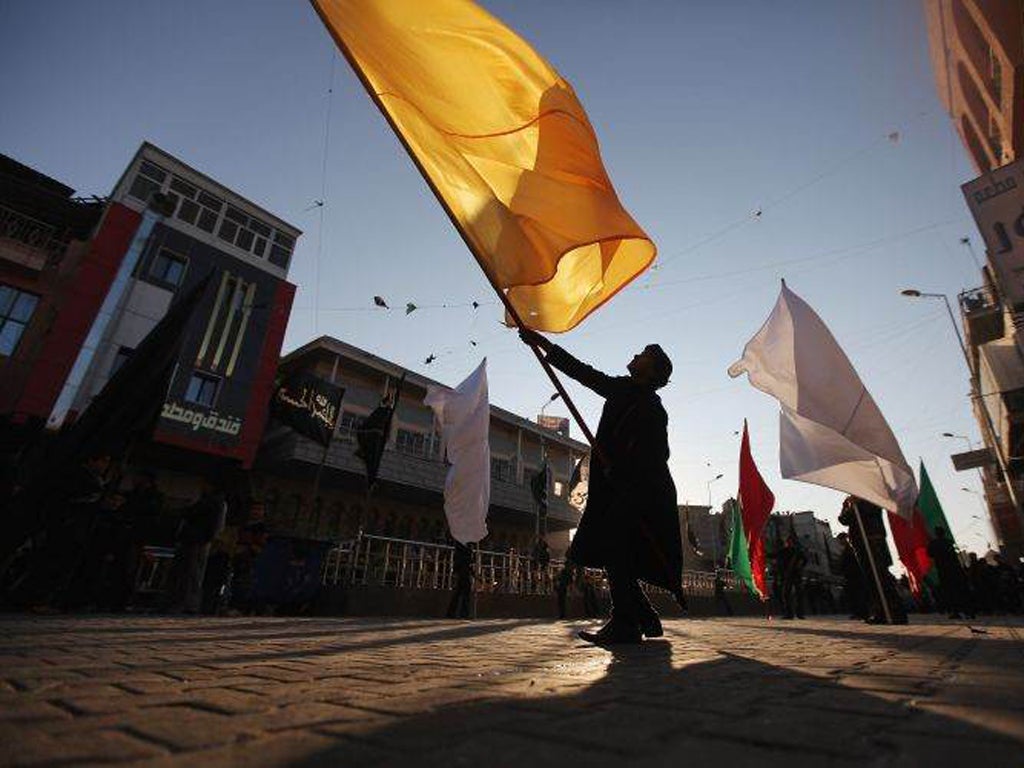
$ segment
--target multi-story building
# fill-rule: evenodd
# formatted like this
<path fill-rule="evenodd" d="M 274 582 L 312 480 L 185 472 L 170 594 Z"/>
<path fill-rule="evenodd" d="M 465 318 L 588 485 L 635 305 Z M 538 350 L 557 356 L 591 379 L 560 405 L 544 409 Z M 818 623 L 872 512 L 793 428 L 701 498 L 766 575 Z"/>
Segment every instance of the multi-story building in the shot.
<path fill-rule="evenodd" d="M 215 458 L 244 468 L 251 465 L 261 440 L 281 346 L 295 288 L 285 279 L 299 230 L 152 144 L 143 143 L 103 204 L 94 206 L 93 226 L 68 230 L 72 241 L 66 266 L 56 263 L 59 286 L 35 327 L 33 317 L 25 326 L 19 348 L 4 374 L 2 409 L 13 420 L 42 422 L 55 430 L 82 411 L 176 300 L 209 275 L 207 291 L 186 326 L 181 352 L 150 444 L 133 454 L 134 460 L 195 474 L 195 469 L 210 469 Z"/>
<path fill-rule="evenodd" d="M 979 200 L 1002 205 L 1014 193 L 1010 184 L 988 185 L 988 176 L 1005 174 L 1007 165 L 1020 158 L 1024 142 L 1024 3 L 1020 0 L 925 0 L 929 40 L 938 93 L 955 124 L 972 163 L 983 176 L 977 183 L 993 189 L 968 202 L 978 217 Z M 981 287 L 962 293 L 959 299 L 972 386 L 972 406 L 989 458 L 974 461 L 982 475 L 989 516 L 1003 554 L 1015 559 L 1024 553 L 1024 357 L 1018 328 L 1024 325 L 1024 306 L 1019 278 L 1020 244 L 1010 242 L 1011 234 L 1003 234 L 997 248 L 991 247 L 993 232 L 982 230 L 983 238 L 988 245 Z"/>
<path fill-rule="evenodd" d="M 338 428 L 328 449 L 272 421 L 254 472 L 255 492 L 264 500 L 270 527 L 276 533 L 310 539 L 336 540 L 354 537 L 358 532 L 418 541 L 445 541 L 446 531 L 443 508 L 443 489 L 447 470 L 431 410 L 422 403 L 428 387 L 439 383 L 335 338 L 321 337 L 286 355 L 280 365 L 282 378 L 298 371 L 310 373 L 345 388 Z M 489 536 L 483 543 L 487 549 L 528 552 L 534 545 L 541 526 L 530 483 L 546 458 L 552 475 L 544 534 L 554 556 L 565 552 L 581 514 L 568 501 L 570 482 L 576 462 L 588 454 L 589 446 L 492 405 L 490 425 L 491 471 L 491 502 L 488 517 Z M 364 463 L 355 456 L 355 428 L 405 376 L 376 486 L 368 493 Z M 313 499 L 314 479 L 322 462 L 317 493 Z"/>
<path fill-rule="evenodd" d="M 794 535 L 807 560 L 803 572 L 805 599 L 808 609 L 817 612 L 832 612 L 838 604 L 843 581 L 841 575 L 832 568 L 837 565 L 841 550 L 828 522 L 816 518 L 813 511 L 772 513 L 767 523 L 764 536 L 769 572 L 775 569 L 775 555 L 782 547 L 788 537 Z"/>
<path fill-rule="evenodd" d="M 102 256 L 88 243 L 103 212 L 103 201 L 76 198 L 71 188 L 0 154 L 0 383 L 0 411 L 13 443 L 22 432 L 38 428 L 48 415 L 44 408 L 33 407 L 30 380 L 37 365 L 61 366 L 73 353 L 73 349 L 45 346 L 59 312 L 68 311 L 68 304 L 84 284 L 87 288 Z"/>
<path fill-rule="evenodd" d="M 685 570 L 713 571 L 716 566 L 725 568 L 725 561 L 729 540 L 729 530 L 725 517 L 722 513 L 713 513 L 708 505 L 679 504 L 680 525 L 683 543 L 684 565 Z"/>
<path fill-rule="evenodd" d="M 1001 166 L 1020 156 L 1024 143 L 1024 4 L 1020 0 L 925 0 L 930 50 L 940 98 L 950 115 L 977 170 L 982 173 Z"/>

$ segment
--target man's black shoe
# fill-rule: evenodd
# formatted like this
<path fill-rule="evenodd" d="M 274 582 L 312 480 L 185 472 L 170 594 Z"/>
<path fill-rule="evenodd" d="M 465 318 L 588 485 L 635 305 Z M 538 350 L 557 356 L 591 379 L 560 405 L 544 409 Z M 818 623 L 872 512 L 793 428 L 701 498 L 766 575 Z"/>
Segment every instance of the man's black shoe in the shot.
<path fill-rule="evenodd" d="M 640 629 L 614 624 L 610 622 L 596 632 L 580 631 L 576 634 L 580 639 L 598 646 L 605 646 L 625 644 L 637 644 L 643 641 Z"/>
<path fill-rule="evenodd" d="M 642 635 L 648 638 L 655 638 L 663 636 L 663 627 L 657 614 L 653 614 L 645 619 L 641 620 L 639 629 Z"/>

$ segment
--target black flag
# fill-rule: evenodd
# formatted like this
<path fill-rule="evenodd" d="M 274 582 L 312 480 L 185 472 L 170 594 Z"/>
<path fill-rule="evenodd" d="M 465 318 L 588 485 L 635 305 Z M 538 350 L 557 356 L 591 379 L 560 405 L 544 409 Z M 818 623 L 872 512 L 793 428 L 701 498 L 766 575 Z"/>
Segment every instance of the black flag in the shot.
<path fill-rule="evenodd" d="M 275 391 L 271 404 L 273 415 L 292 429 L 326 447 L 332 438 L 340 413 L 340 406 L 345 389 L 305 372 L 295 372 Z"/>
<path fill-rule="evenodd" d="M 550 478 L 550 470 L 546 458 L 537 473 L 531 479 L 531 489 L 533 497 L 538 506 L 538 529 L 542 536 L 546 529 L 546 524 L 548 509 Z"/>
<path fill-rule="evenodd" d="M 393 392 L 383 398 L 380 404 L 356 429 L 357 448 L 354 454 L 363 461 L 366 467 L 368 490 L 375 485 L 380 465 L 389 434 L 393 416 L 405 378 L 405 373 L 403 373 Z"/>
<path fill-rule="evenodd" d="M 193 315 L 205 296 L 213 275 L 212 269 L 198 284 L 176 301 L 90 403 L 76 421 L 57 436 L 44 453 L 37 457 L 27 469 L 25 487 L 12 502 L 0 548 L 0 563 L 44 523 L 44 510 L 52 502 L 56 487 L 52 478 L 64 476 L 87 458 L 102 454 L 121 456 L 135 439 L 148 433 L 160 412 L 167 394 L 169 383 Z"/>
<path fill-rule="evenodd" d="M 55 464 L 80 461 L 99 452 L 106 452 L 114 456 L 120 455 L 135 436 L 149 431 L 160 412 L 193 314 L 204 297 L 214 274 L 212 269 L 202 280 L 176 302 L 146 336 L 126 361 L 106 383 L 71 427 L 62 433 L 49 459 L 49 472 L 53 472 Z"/>

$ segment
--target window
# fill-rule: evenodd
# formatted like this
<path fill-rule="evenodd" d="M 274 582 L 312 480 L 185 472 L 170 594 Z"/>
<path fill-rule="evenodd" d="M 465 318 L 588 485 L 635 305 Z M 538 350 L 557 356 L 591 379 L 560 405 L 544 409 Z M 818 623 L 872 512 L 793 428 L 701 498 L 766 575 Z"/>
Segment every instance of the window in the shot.
<path fill-rule="evenodd" d="M 339 437 L 351 439 L 356 431 L 363 421 L 363 417 L 350 411 L 343 411 L 339 420 L 338 433 Z"/>
<path fill-rule="evenodd" d="M 166 171 L 149 161 L 142 161 L 139 171 L 131 185 L 128 194 L 144 202 L 148 202 L 153 193 L 160 191 L 168 175 Z"/>
<path fill-rule="evenodd" d="M 215 402 L 220 380 L 214 376 L 198 372 L 194 372 L 188 384 L 185 395 L 185 400 L 192 403 L 206 407 L 212 407 Z"/>
<path fill-rule="evenodd" d="M 1002 107 L 1002 68 L 1001 63 L 995 51 L 990 48 L 989 50 L 992 87 L 995 102 L 998 106 Z"/>
<path fill-rule="evenodd" d="M 997 161 L 1000 162 L 1003 158 L 1003 141 L 998 117 L 994 114 L 990 114 L 989 119 L 989 124 L 988 137 L 991 150 Z"/>
<path fill-rule="evenodd" d="M 176 286 L 180 285 L 185 273 L 187 261 L 183 258 L 166 249 L 162 249 L 154 260 L 150 273 L 152 277 L 161 282 Z"/>
<path fill-rule="evenodd" d="M 8 356 L 12 355 L 38 303 L 38 296 L 22 291 L 6 285 L 0 285 L 0 355 Z"/>
<path fill-rule="evenodd" d="M 233 243 L 239 229 L 236 223 L 225 218 L 221 223 L 218 233 L 219 238 L 228 242 Z"/>
<path fill-rule="evenodd" d="M 427 452 L 428 435 L 421 433 L 399 428 L 397 433 L 396 448 L 399 452 L 419 456 L 425 456 Z"/>
<path fill-rule="evenodd" d="M 562 497 L 565 489 L 565 486 L 562 481 L 555 480 L 553 485 L 554 495 L 558 497 Z"/>
<path fill-rule="evenodd" d="M 491 457 L 491 474 L 493 479 L 509 483 L 513 482 L 513 463 L 510 458 Z"/>
<path fill-rule="evenodd" d="M 134 351 L 134 349 L 129 347 L 120 346 L 115 356 L 109 375 L 112 378 L 130 358 Z"/>
<path fill-rule="evenodd" d="M 270 255 L 269 259 L 271 263 L 283 267 L 287 266 L 293 249 L 295 244 L 294 238 L 280 231 L 276 231 L 274 235 L 274 242 L 271 247 Z"/>

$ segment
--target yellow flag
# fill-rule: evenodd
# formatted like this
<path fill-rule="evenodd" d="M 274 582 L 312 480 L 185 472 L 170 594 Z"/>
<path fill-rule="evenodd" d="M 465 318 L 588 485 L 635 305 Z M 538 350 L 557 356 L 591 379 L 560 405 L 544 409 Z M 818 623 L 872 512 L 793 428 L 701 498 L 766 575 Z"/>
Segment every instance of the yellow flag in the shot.
<path fill-rule="evenodd" d="M 639 274 L 655 259 L 656 247 L 620 203 L 601 161 L 596 135 L 570 84 L 519 36 L 471 0 L 311 0 L 340 47 L 373 94 L 469 244 L 485 272 L 506 294 L 526 325 L 542 331 L 569 331 Z"/>

